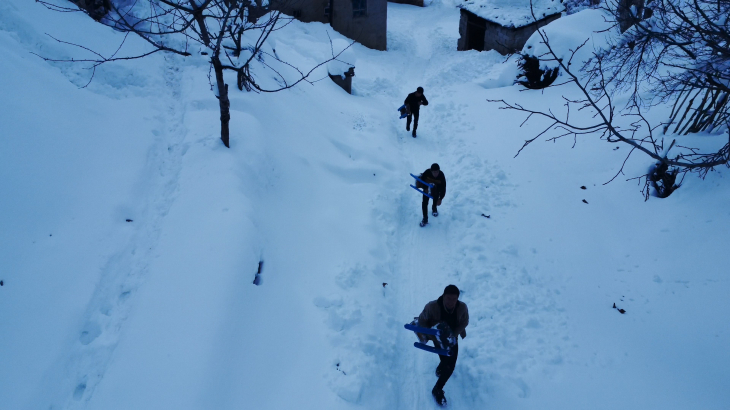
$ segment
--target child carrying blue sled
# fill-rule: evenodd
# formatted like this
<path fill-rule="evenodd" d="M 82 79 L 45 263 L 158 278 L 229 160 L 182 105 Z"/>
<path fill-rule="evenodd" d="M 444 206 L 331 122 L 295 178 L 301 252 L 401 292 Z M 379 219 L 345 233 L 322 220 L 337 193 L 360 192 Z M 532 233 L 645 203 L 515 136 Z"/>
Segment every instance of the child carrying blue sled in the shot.
<path fill-rule="evenodd" d="M 469 316 L 466 304 L 458 300 L 460 293 L 459 289 L 454 285 L 449 285 L 444 290 L 443 294 L 436 300 L 429 302 L 424 308 L 419 317 L 410 324 L 406 324 L 405 328 L 415 332 L 419 340 L 414 346 L 423 350 L 439 354 L 440 363 L 436 369 L 436 374 L 439 378 L 432 390 L 433 397 L 440 406 L 446 406 L 446 401 L 443 387 L 453 373 L 458 355 L 458 336 L 466 337 L 465 329 L 469 323 Z M 434 347 L 427 345 L 428 339 L 433 341 Z"/>
<path fill-rule="evenodd" d="M 432 210 L 432 216 L 437 217 L 438 213 L 437 206 L 440 206 L 446 192 L 446 182 L 445 177 L 438 164 L 434 163 L 431 167 L 418 176 L 410 174 L 416 181 L 416 185 L 410 186 L 423 195 L 422 208 L 423 218 L 420 224 L 421 228 L 428 224 L 428 207 L 429 199 L 433 199 Z"/>

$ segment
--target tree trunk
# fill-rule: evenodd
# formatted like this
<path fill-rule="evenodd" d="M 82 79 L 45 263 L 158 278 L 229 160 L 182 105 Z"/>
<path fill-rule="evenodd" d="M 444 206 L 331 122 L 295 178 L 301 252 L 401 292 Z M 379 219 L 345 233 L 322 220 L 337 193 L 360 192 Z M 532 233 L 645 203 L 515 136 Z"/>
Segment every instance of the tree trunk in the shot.
<path fill-rule="evenodd" d="M 212 58 L 212 63 L 214 68 L 219 97 L 220 116 L 221 126 L 221 139 L 226 147 L 230 149 L 229 140 L 230 103 L 228 96 L 228 86 L 224 81 L 222 64 L 217 56 Z"/>
<path fill-rule="evenodd" d="M 197 4 L 192 0 L 189 1 L 190 6 L 193 11 L 193 15 L 199 27 L 201 38 L 205 45 L 212 48 L 211 39 L 205 24 L 205 19 L 202 14 L 203 9 L 198 8 Z"/>

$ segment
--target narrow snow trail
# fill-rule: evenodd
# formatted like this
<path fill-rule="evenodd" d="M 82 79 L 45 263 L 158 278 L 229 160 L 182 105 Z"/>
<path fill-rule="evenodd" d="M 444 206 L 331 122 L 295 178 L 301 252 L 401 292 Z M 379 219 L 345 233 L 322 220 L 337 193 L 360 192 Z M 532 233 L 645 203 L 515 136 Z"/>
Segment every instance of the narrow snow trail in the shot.
<path fill-rule="evenodd" d="M 68 357 L 61 359 L 54 368 L 48 371 L 45 382 L 41 389 L 44 393 L 37 396 L 41 403 L 47 406 L 46 399 L 63 408 L 85 408 L 104 375 L 125 328 L 125 322 L 138 297 L 137 293 L 145 281 L 151 261 L 155 258 L 163 221 L 174 201 L 178 188 L 178 181 L 182 166 L 182 158 L 187 148 L 185 143 L 184 112 L 181 102 L 181 80 L 178 65 L 180 61 L 174 56 L 166 56 L 162 76 L 164 83 L 159 86 L 164 91 L 157 96 L 159 110 L 154 116 L 157 126 L 153 132 L 155 141 L 149 150 L 145 169 L 135 187 L 135 192 L 142 201 L 134 201 L 118 210 L 120 219 L 126 217 L 135 227 L 129 234 L 128 242 L 119 249 L 112 252 L 101 270 L 98 282 L 83 315 L 78 342 L 68 346 Z"/>
<path fill-rule="evenodd" d="M 394 287 L 398 306 L 395 321 L 399 326 L 397 340 L 400 385 L 396 389 L 395 407 L 402 409 L 420 409 L 436 407 L 430 393 L 436 378 L 434 372 L 439 357 L 412 347 L 416 335 L 401 328 L 402 324 L 418 314 L 427 302 L 436 298 L 446 285 L 454 281 L 452 263 L 456 245 L 449 236 L 449 227 L 453 209 L 453 182 L 460 177 L 452 173 L 454 169 L 449 145 L 458 140 L 452 130 L 468 125 L 461 121 L 458 107 L 439 82 L 440 68 L 444 58 L 439 47 L 453 41 L 453 33 L 445 34 L 440 28 L 442 24 L 454 23 L 435 10 L 392 5 L 389 9 L 389 35 L 395 48 L 405 55 L 400 56 L 399 78 L 407 78 L 407 83 L 400 87 L 402 98 L 419 86 L 423 86 L 430 105 L 422 107 L 417 138 L 412 138 L 405 129 L 405 120 L 400 120 L 394 135 L 400 157 L 403 186 L 396 205 L 395 232 L 389 245 Z M 447 178 L 447 194 L 439 217 L 429 216 L 430 224 L 422 228 L 417 225 L 421 218 L 421 196 L 407 186 L 406 182 L 411 183 L 409 173 L 418 174 L 435 162 L 439 162 Z M 446 389 L 453 404 L 462 400 L 454 397 L 463 395 L 459 374 L 455 373 Z"/>
<path fill-rule="evenodd" d="M 381 61 L 401 83 L 396 85 L 399 93 L 387 96 L 398 103 L 418 86 L 423 86 L 430 104 L 422 108 L 417 139 L 412 138 L 405 128 L 405 120 L 398 120 L 392 131 L 392 140 L 400 158 L 400 175 L 388 189 L 394 211 L 382 223 L 393 225 L 393 232 L 388 238 L 390 280 L 396 308 L 392 315 L 396 333 L 396 362 L 398 367 L 393 400 L 386 408 L 420 409 L 437 407 L 429 393 L 436 380 L 434 373 L 439 357 L 412 347 L 416 337 L 401 326 L 418 314 L 426 303 L 438 297 L 446 285 L 454 283 L 462 289 L 462 299 L 470 308 L 471 320 L 466 339 L 460 341 L 460 354 L 455 373 L 444 388 L 451 407 L 458 409 L 484 408 L 489 405 L 509 404 L 513 399 L 529 397 L 530 389 L 525 377 L 535 370 L 542 371 L 550 360 L 560 360 L 559 352 L 564 343 L 554 342 L 554 349 L 535 348 L 544 341 L 564 336 L 564 318 L 555 314 L 557 308 L 550 281 L 525 265 L 530 260 L 522 257 L 522 245 L 499 240 L 510 227 L 485 216 L 490 214 L 507 215 L 515 208 L 514 188 L 506 173 L 485 149 L 483 140 L 501 137 L 482 127 L 485 122 L 501 122 L 496 111 L 486 105 L 487 90 L 479 85 L 493 81 L 492 67 L 500 68 L 503 58 L 493 53 L 457 52 L 454 47 L 458 36 L 458 11 L 449 5 L 437 4 L 424 8 L 389 4 L 389 61 Z M 411 182 L 408 173 L 419 173 L 435 162 L 439 163 L 447 178 L 447 192 L 438 217 L 430 217 L 428 226 L 421 228 L 421 197 L 406 185 Z M 543 326 L 551 327 L 549 332 L 531 332 Z M 509 323 L 515 318 L 528 323 Z M 496 365 L 491 372 L 485 362 Z"/>

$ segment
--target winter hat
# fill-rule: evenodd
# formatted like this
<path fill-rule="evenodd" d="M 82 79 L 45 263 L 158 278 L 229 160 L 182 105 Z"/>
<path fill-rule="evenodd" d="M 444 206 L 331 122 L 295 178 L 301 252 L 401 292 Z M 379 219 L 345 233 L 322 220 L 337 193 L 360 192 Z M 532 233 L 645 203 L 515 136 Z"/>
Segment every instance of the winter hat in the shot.
<path fill-rule="evenodd" d="M 460 290 L 455 285 L 451 284 L 452 285 L 448 285 L 444 290 L 443 294 L 446 295 L 450 294 L 457 295 L 457 298 L 460 294 Z"/>
<path fill-rule="evenodd" d="M 440 170 L 440 166 L 436 163 L 433 163 L 431 167 L 430 168 L 431 171 L 438 171 Z"/>
<path fill-rule="evenodd" d="M 424 89 L 423 88 L 419 86 L 417 89 L 417 92 L 423 93 Z"/>

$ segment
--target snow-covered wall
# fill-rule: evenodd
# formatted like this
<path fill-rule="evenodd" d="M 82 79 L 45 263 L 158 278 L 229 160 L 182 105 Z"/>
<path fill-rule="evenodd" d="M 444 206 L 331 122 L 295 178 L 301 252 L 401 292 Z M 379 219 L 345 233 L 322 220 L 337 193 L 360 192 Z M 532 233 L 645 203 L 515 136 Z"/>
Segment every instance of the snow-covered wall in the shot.
<path fill-rule="evenodd" d="M 561 0 L 468 0 L 459 4 L 459 7 L 469 11 L 474 14 L 487 20 L 501 25 L 507 27 L 521 27 L 532 23 L 554 14 L 564 11 L 565 7 Z"/>
<path fill-rule="evenodd" d="M 523 26 L 515 27 L 506 27 L 481 18 L 462 8 L 460 11 L 460 38 L 457 44 L 457 49 L 461 50 L 476 49 L 480 51 L 497 50 L 500 54 L 505 55 L 517 52 L 522 49 L 524 45 L 537 29 L 543 27 L 560 18 L 562 14 L 553 14 L 539 20 Z"/>

